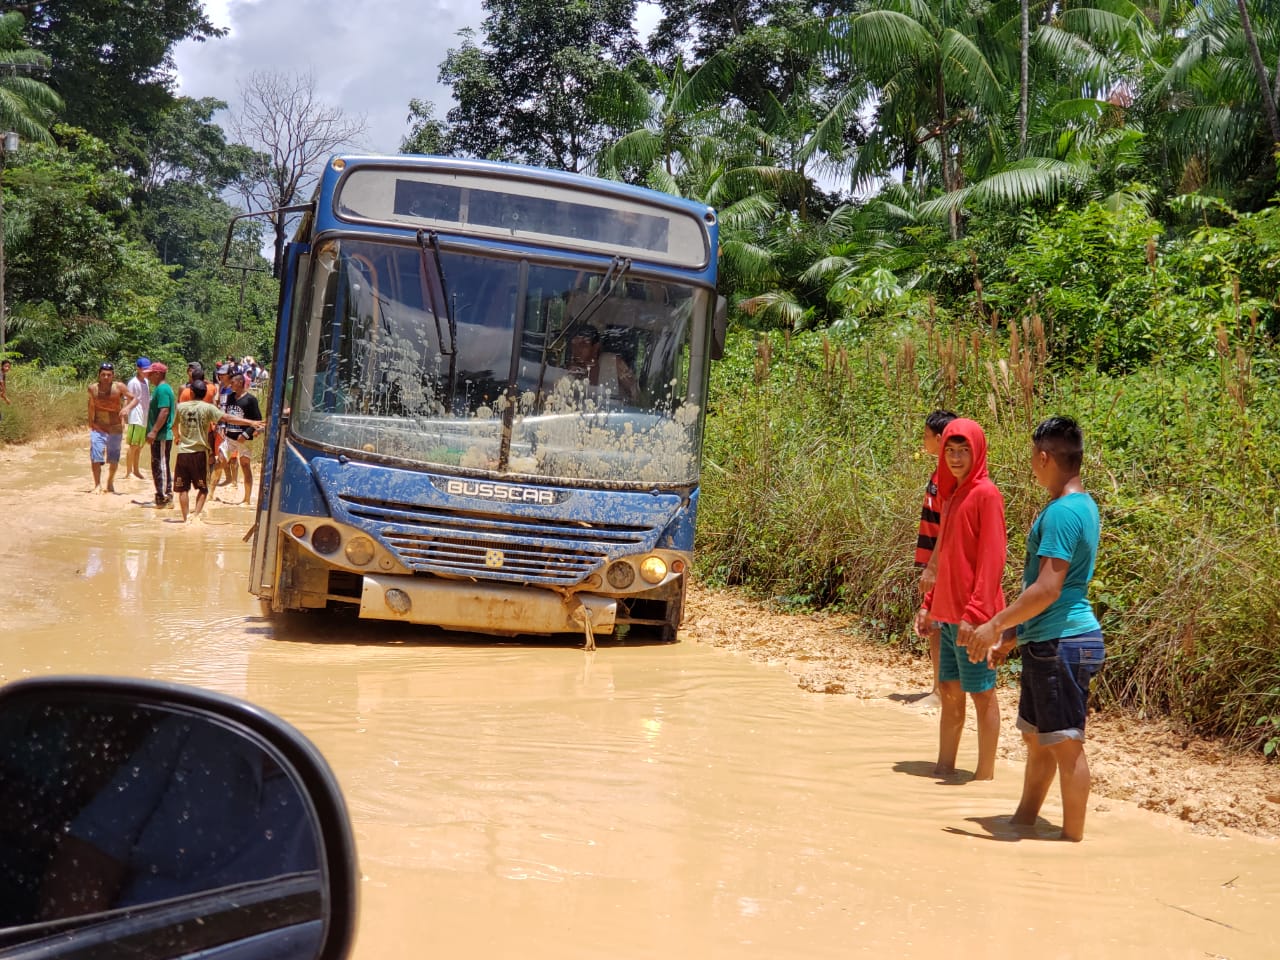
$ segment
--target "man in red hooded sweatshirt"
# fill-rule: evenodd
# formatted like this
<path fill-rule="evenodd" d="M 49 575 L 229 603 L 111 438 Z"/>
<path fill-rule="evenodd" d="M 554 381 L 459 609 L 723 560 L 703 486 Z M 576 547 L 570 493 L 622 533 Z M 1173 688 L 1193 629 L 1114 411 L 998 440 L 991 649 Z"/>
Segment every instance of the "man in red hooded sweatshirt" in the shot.
<path fill-rule="evenodd" d="M 973 700 L 978 724 L 978 759 L 974 780 L 992 780 L 1000 727 L 999 705 L 995 693 L 996 670 L 985 662 L 972 663 L 963 647 L 976 625 L 985 623 L 1005 606 L 1002 583 L 1007 547 L 1003 497 L 987 473 L 987 441 L 981 427 L 973 420 L 959 418 L 950 422 L 943 431 L 938 477 L 940 499 L 946 503 L 937 547 L 937 578 L 916 616 L 916 632 L 927 630 L 930 619 L 940 624 L 939 692 L 941 703 L 938 759 L 934 773 L 940 776 L 953 775 L 965 717 L 965 694 Z"/>

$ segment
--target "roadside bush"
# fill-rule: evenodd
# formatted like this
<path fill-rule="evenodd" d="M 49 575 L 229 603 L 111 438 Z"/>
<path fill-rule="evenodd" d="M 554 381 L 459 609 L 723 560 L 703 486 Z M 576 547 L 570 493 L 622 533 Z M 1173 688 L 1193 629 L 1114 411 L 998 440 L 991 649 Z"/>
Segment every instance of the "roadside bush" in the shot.
<path fill-rule="evenodd" d="M 1201 731 L 1260 741 L 1257 718 L 1280 713 L 1280 647 L 1273 640 L 1280 628 L 1280 489 L 1280 397 L 1272 388 L 1273 368 L 1219 334 L 1214 359 L 1198 365 L 1148 367 L 1132 374 L 1053 368 L 1043 331 L 1032 320 L 1008 332 L 923 322 L 857 339 L 839 334 L 736 336 L 713 376 L 699 526 L 699 568 L 704 577 L 791 606 L 838 606 L 862 616 L 872 637 L 924 653 L 908 627 L 918 601 L 912 555 L 923 487 L 933 466 L 919 451 L 924 416 L 941 405 L 981 421 L 988 435 L 991 474 L 1005 496 L 1010 549 L 1005 591 L 1011 599 L 1020 588 L 1026 530 L 1046 499 L 1029 472 L 1030 430 L 1044 416 L 1060 413 L 1078 418 L 1086 432 L 1085 481 L 1102 508 L 1104 534 L 1092 593 L 1108 639 L 1109 663 L 1099 683 L 1099 697 L 1150 715 L 1170 715 Z"/>
<path fill-rule="evenodd" d="M 10 404 L 0 403 L 0 443 L 23 443 L 86 424 L 85 386 L 78 381 L 74 370 L 64 367 L 42 368 L 37 364 L 15 364 L 9 372 L 6 390 Z"/>

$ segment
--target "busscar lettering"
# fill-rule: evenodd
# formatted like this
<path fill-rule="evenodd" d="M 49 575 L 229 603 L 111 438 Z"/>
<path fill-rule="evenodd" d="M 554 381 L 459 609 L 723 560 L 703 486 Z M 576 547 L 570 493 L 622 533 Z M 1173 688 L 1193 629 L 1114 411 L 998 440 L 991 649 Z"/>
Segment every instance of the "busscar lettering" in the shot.
<path fill-rule="evenodd" d="M 482 498 L 504 502 L 550 504 L 557 502 L 553 491 L 535 488 L 504 485 L 478 481 L 448 480 L 445 487 L 448 494 Z"/>

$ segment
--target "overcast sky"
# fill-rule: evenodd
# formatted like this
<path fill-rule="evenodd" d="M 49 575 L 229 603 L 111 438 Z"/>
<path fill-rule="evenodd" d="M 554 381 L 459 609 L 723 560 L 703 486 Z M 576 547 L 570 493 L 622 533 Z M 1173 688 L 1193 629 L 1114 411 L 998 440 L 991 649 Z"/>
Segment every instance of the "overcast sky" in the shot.
<path fill-rule="evenodd" d="M 443 119 L 452 104 L 451 92 L 436 81 L 446 50 L 459 45 L 458 31 L 468 26 L 478 28 L 485 16 L 479 0 L 363 0 L 358 4 L 336 4 L 322 0 L 205 0 L 205 8 L 214 24 L 231 29 L 227 36 L 202 43 L 184 42 L 175 51 L 181 93 L 195 98 L 215 97 L 235 106 L 240 82 L 254 71 L 269 70 L 290 73 L 313 73 L 319 98 L 367 121 L 368 131 L 363 148 L 380 153 L 395 153 L 408 130 L 408 103 L 415 97 L 434 101 L 437 118 Z M 656 21 L 657 8 L 642 3 L 637 25 L 642 29 Z M 225 116 L 215 119 L 226 128 Z"/>

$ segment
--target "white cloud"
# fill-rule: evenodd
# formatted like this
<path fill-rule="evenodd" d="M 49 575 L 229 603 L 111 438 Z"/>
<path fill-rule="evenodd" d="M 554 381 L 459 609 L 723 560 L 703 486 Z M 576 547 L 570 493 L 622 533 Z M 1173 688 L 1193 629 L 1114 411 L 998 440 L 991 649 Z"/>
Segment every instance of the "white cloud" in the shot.
<path fill-rule="evenodd" d="M 408 103 L 414 97 L 434 102 L 436 118 L 443 119 L 453 104 L 450 89 L 437 83 L 438 69 L 448 49 L 459 45 L 458 31 L 466 27 L 479 28 L 486 14 L 479 0 L 363 0 L 358 4 L 336 4 L 326 0 L 204 0 L 206 14 L 215 25 L 230 29 L 227 36 L 202 42 L 186 41 L 175 49 L 180 93 L 193 97 L 215 97 L 236 106 L 240 84 L 252 72 L 266 70 L 288 73 L 313 73 L 319 98 L 367 121 L 368 133 L 362 147 L 376 153 L 395 153 L 408 130 Z M 637 6 L 635 25 L 642 43 L 659 20 L 662 11 L 655 0 L 642 0 Z M 216 120 L 226 126 L 225 116 Z"/>
<path fill-rule="evenodd" d="M 417 96 L 435 102 L 437 117 L 443 117 L 452 103 L 450 91 L 437 83 L 438 68 L 448 49 L 458 45 L 457 32 L 467 26 L 479 27 L 485 13 L 478 3 L 461 0 L 365 0 L 357 6 L 309 0 L 206 0 L 206 10 L 214 24 L 231 28 L 228 36 L 199 43 L 187 40 L 175 50 L 180 92 L 191 97 L 214 97 L 236 105 L 240 84 L 250 73 L 263 70 L 314 74 L 318 97 L 369 123 L 364 149 L 392 154 L 407 131 L 408 102 Z"/>

